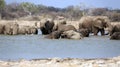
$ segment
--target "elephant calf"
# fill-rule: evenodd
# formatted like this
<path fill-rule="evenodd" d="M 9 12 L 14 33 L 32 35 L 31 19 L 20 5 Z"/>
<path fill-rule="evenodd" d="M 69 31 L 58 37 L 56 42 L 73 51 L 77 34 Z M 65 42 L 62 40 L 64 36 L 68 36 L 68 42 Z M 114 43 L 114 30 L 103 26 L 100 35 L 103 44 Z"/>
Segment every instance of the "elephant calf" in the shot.
<path fill-rule="evenodd" d="M 120 32 L 116 32 L 112 34 L 110 38 L 112 40 L 120 40 Z"/>

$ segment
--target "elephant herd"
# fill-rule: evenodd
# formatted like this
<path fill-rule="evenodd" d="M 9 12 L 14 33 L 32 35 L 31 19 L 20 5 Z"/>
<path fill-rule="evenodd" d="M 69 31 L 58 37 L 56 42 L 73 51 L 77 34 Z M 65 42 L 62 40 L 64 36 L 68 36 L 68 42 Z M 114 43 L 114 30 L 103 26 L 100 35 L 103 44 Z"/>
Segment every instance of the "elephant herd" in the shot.
<path fill-rule="evenodd" d="M 119 40 L 120 40 L 120 22 L 110 22 L 110 19 L 108 17 L 104 16 L 84 16 L 78 21 L 57 21 L 57 22 L 54 20 L 50 20 L 40 21 L 39 24 L 36 22 L 34 22 L 32 23 L 28 21 L 29 22 L 23 22 L 23 23 L 19 21 L 19 23 L 17 22 L 1 22 L 0 20 L 0 34 L 11 35 L 16 35 L 20 34 L 24 35 L 29 34 L 38 34 L 38 29 L 40 29 L 45 38 L 52 39 L 61 39 L 59 38 L 66 39 L 81 39 L 85 37 L 89 37 L 89 36 L 92 32 L 94 35 L 98 35 L 98 32 L 102 33 L 101 34 L 101 36 L 108 35 L 110 36 L 110 39 Z M 108 33 L 104 33 L 107 31 L 108 31 Z"/>
<path fill-rule="evenodd" d="M 11 35 L 18 35 L 19 34 L 23 35 L 28 34 L 37 34 L 38 32 L 37 28 L 34 26 L 29 26 L 25 25 L 27 26 L 23 25 L 20 25 L 16 22 L 1 22 L 0 25 L 0 34 Z"/>
<path fill-rule="evenodd" d="M 120 40 L 120 25 L 119 21 L 118 24 L 116 24 L 112 22 L 110 22 L 109 18 L 105 16 L 85 16 L 83 17 L 78 21 L 74 23 L 69 24 L 71 23 L 65 21 L 57 23 L 52 20 L 50 20 L 52 21 L 48 20 L 44 23 L 39 24 L 41 25 L 40 28 L 43 35 L 45 35 L 45 38 L 54 39 L 64 38 L 67 39 L 82 39 L 84 37 L 89 37 L 89 36 L 92 32 L 94 35 L 98 35 L 98 32 L 100 32 L 102 36 L 110 34 L 108 35 L 110 35 L 110 39 L 119 40 Z M 106 29 L 108 32 L 109 33 L 105 33 Z M 79 26 L 78 27 L 78 28 L 75 27 Z"/>

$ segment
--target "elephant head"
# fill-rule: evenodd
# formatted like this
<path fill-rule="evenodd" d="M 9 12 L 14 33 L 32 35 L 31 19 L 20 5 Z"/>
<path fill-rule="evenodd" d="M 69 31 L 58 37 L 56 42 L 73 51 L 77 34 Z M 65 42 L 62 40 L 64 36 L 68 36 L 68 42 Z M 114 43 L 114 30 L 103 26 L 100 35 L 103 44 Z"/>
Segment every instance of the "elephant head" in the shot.
<path fill-rule="evenodd" d="M 98 17 L 94 19 L 93 26 L 92 26 L 94 34 L 97 35 L 97 34 L 100 30 L 101 34 L 101 35 L 105 35 L 104 28 L 111 27 L 109 19 L 106 17 L 107 18 Z"/>
<path fill-rule="evenodd" d="M 105 28 L 109 26 L 110 26 L 110 22 L 108 18 L 104 18 L 98 17 L 99 18 L 95 18 L 94 21 L 93 26 L 94 26 L 100 29 Z"/>
<path fill-rule="evenodd" d="M 40 23 L 40 27 L 42 34 L 47 35 L 45 34 L 49 34 L 53 31 L 54 23 L 53 21 L 48 20 L 43 23 Z"/>

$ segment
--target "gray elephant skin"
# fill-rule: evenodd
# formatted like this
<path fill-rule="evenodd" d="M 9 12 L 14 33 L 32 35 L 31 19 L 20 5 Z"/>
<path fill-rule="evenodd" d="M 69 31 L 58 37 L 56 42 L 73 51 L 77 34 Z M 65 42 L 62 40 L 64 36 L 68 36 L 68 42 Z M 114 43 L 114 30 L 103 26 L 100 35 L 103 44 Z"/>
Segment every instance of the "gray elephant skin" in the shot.
<path fill-rule="evenodd" d="M 104 28 L 108 27 L 109 24 L 110 26 L 109 19 L 106 17 L 107 18 L 103 17 L 91 17 L 87 16 L 89 17 L 83 17 L 80 19 L 79 28 L 80 29 L 84 28 L 85 29 L 89 29 L 87 30 L 91 33 L 95 33 L 93 34 L 96 35 L 99 33 L 97 32 L 101 32 L 101 35 L 105 35 L 105 31 Z"/>

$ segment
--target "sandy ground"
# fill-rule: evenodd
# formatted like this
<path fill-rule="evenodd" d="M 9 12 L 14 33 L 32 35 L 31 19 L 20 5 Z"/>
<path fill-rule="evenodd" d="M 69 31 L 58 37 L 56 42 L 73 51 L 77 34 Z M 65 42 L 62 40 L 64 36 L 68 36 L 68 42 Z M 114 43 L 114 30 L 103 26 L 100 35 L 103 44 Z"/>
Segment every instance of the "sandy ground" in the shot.
<path fill-rule="evenodd" d="M 80 59 L 70 58 L 62 59 L 58 58 L 44 59 L 40 59 L 28 60 L 30 61 L 26 60 L 22 60 L 24 59 L 17 61 L 0 61 L 0 67 L 120 67 L 120 56 L 118 57 L 113 58 L 101 59 Z"/>

